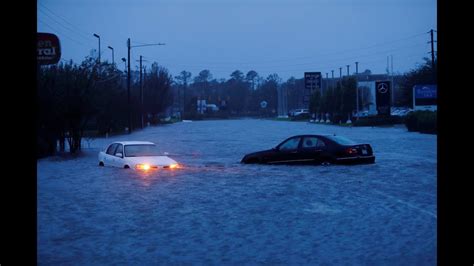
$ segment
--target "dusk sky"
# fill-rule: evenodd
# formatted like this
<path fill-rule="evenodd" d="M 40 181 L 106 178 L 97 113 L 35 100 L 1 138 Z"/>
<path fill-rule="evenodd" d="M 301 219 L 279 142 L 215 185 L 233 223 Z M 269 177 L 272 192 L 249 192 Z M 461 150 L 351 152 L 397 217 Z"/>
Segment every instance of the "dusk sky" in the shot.
<path fill-rule="evenodd" d="M 92 35 L 97 33 L 101 38 L 101 60 L 112 61 L 112 52 L 106 46 L 113 46 L 115 53 L 115 62 L 122 71 L 125 65 L 120 58 L 127 57 L 126 40 L 131 37 L 132 45 L 155 43 L 166 43 L 166 45 L 132 48 L 132 68 L 137 67 L 140 54 L 148 61 L 143 63 L 148 66 L 155 61 L 167 68 L 174 77 L 184 70 L 190 71 L 194 78 L 202 69 L 209 69 L 215 79 L 227 78 L 236 69 L 246 74 L 249 70 L 255 70 L 262 78 L 276 72 L 284 81 L 290 77 L 302 78 L 305 71 L 318 71 L 339 76 L 339 67 L 343 68 L 343 76 L 347 73 L 346 65 L 350 65 L 350 73 L 355 72 L 355 62 L 359 61 L 359 72 L 369 69 L 374 73 L 386 73 L 387 56 L 393 56 L 393 69 L 395 73 L 402 73 L 414 68 L 423 61 L 422 57 L 430 57 L 429 30 L 437 28 L 437 3 L 433 0 L 248 0 L 136 0 L 132 1 L 116 0 L 39 0 L 37 5 L 38 23 L 38 32 L 48 32 L 56 34 L 60 38 L 62 49 L 62 59 L 79 63 L 94 50 L 98 48 L 98 39 Z"/>

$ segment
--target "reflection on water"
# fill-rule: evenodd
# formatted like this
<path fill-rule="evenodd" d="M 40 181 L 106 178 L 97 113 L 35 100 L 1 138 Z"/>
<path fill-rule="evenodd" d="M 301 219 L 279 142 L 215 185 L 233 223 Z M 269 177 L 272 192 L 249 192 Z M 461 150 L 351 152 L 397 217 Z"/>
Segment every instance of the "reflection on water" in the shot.
<path fill-rule="evenodd" d="M 250 120 L 206 121 L 175 124 L 163 127 L 150 127 L 130 135 L 93 140 L 83 156 L 69 160 L 48 159 L 38 160 L 38 261 L 42 264 L 120 264 L 131 262 L 138 264 L 274 264 L 314 265 L 323 262 L 330 264 L 363 264 L 369 261 L 375 264 L 431 264 L 436 263 L 436 220 L 425 213 L 436 213 L 436 136 L 407 132 L 402 128 L 350 128 L 311 124 L 248 119 Z M 372 144 L 377 159 L 375 165 L 332 166 L 243 165 L 239 163 L 244 154 L 271 148 L 289 136 L 300 134 L 334 134 Z M 181 165 L 182 169 L 161 169 L 147 172 L 125 169 L 98 166 L 97 152 L 111 142 L 118 140 L 144 140 L 156 143 L 161 152 L 166 152 Z"/>

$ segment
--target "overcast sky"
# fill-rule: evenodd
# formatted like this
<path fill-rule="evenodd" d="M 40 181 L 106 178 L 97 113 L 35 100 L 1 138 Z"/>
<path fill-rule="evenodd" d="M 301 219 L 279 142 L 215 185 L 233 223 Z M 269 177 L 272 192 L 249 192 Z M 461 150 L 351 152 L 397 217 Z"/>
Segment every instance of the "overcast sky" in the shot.
<path fill-rule="evenodd" d="M 393 71 L 403 73 L 423 62 L 422 57 L 430 57 L 429 30 L 437 28 L 437 2 L 432 0 L 362 0 L 358 1 L 338 0 L 205 0 L 38 0 L 38 31 L 55 33 L 61 41 L 63 59 L 79 63 L 94 50 L 98 48 L 98 39 L 94 37 L 94 33 L 101 36 L 101 59 L 112 61 L 112 52 L 106 46 L 113 46 L 115 53 L 115 61 L 120 69 L 125 68 L 121 58 L 127 56 L 126 39 L 131 37 L 132 45 L 163 43 L 167 45 L 132 48 L 132 66 L 138 65 L 139 56 L 143 54 L 147 66 L 154 61 L 167 68 L 174 77 L 184 70 L 190 71 L 194 78 L 202 69 L 209 69 L 215 79 L 226 78 L 236 69 L 245 73 L 252 69 L 264 77 L 276 72 L 284 81 L 290 77 L 302 78 L 305 71 L 318 71 L 339 76 L 339 67 L 343 68 L 343 76 L 347 73 L 346 65 L 350 65 L 350 73 L 355 72 L 355 62 L 359 61 L 359 72 L 369 69 L 374 73 L 385 73 L 387 66 L 387 56 L 393 56 Z"/>

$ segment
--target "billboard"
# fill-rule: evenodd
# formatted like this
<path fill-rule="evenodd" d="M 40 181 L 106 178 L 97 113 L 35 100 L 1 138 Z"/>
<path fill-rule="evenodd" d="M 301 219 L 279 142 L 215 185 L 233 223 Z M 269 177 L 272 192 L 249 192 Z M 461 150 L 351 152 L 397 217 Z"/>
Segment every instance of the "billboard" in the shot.
<path fill-rule="evenodd" d="M 320 89 L 321 87 L 321 83 L 322 79 L 321 72 L 304 72 L 304 81 L 305 87 L 303 95 L 303 108 L 309 108 L 309 103 L 311 95 L 315 89 Z"/>
<path fill-rule="evenodd" d="M 385 116 L 390 116 L 391 112 L 391 85 L 390 81 L 377 81 L 375 82 L 376 94 L 376 103 L 378 115 Z"/>
<path fill-rule="evenodd" d="M 321 80 L 322 80 L 321 76 L 321 72 L 305 72 L 304 74 L 305 88 L 308 89 L 313 90 L 311 89 L 321 88 Z"/>
<path fill-rule="evenodd" d="M 58 38 L 56 35 L 49 33 L 37 33 L 37 62 L 39 65 L 43 65 L 56 64 L 60 60 L 61 54 L 60 43 Z"/>
<path fill-rule="evenodd" d="M 422 85 L 415 85 L 413 88 L 413 99 L 414 109 L 417 110 L 424 109 L 422 110 L 431 109 L 436 109 L 437 103 L 437 85 L 429 84 L 424 84 Z"/>

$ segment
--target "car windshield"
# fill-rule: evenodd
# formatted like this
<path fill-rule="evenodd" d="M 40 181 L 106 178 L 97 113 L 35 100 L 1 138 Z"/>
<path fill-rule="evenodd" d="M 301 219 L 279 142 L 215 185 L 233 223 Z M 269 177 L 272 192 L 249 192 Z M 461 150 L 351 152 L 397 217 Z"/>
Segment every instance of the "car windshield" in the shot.
<path fill-rule="evenodd" d="M 125 145 L 125 157 L 132 157 L 153 156 L 159 156 L 161 155 L 159 151 L 158 150 L 156 145 L 146 144 L 142 144 L 140 145 Z"/>
<path fill-rule="evenodd" d="M 329 139 L 334 141 L 339 144 L 344 145 L 353 145 L 357 144 L 357 143 L 347 138 L 340 136 L 325 136 Z"/>

